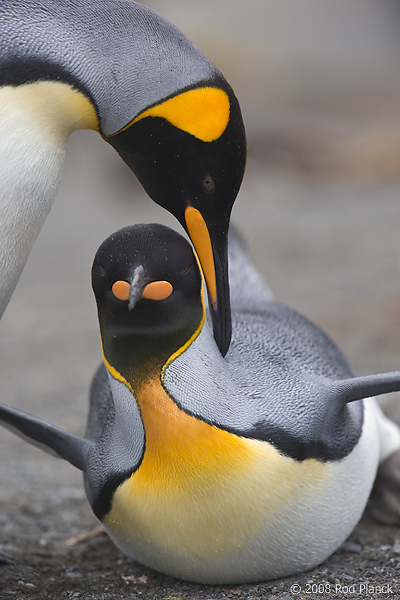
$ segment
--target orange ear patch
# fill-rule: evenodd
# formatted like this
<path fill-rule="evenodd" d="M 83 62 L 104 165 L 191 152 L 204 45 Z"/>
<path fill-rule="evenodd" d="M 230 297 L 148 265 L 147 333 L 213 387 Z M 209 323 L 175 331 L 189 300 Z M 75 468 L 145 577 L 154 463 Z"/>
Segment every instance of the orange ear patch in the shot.
<path fill-rule="evenodd" d="M 154 281 L 145 286 L 143 291 L 142 298 L 147 299 L 159 301 L 163 300 L 167 298 L 172 294 L 173 290 L 173 286 L 167 281 Z"/>
<path fill-rule="evenodd" d="M 146 110 L 133 120 L 131 125 L 147 117 L 162 117 L 178 128 L 189 133 L 204 142 L 210 142 L 219 138 L 226 129 L 230 115 L 230 101 L 226 92 L 218 88 L 204 87 L 186 91 Z"/>
<path fill-rule="evenodd" d="M 112 287 L 112 291 L 115 297 L 122 301 L 127 301 L 129 300 L 130 292 L 130 284 L 126 281 L 119 280 L 114 283 Z"/>

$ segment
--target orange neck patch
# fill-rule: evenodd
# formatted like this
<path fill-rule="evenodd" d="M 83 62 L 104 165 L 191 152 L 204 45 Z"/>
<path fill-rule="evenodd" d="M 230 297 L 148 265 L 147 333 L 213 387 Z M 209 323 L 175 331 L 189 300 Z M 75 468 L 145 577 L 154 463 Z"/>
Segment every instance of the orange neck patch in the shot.
<path fill-rule="evenodd" d="M 226 92 L 217 88 L 205 87 L 186 91 L 146 110 L 130 123 L 129 126 L 147 117 L 157 117 L 164 118 L 174 126 L 188 133 L 205 142 L 210 142 L 219 138 L 226 129 L 230 114 L 230 102 Z"/>
<path fill-rule="evenodd" d="M 246 441 L 225 431 L 187 414 L 174 403 L 162 386 L 159 379 L 145 382 L 136 396 L 139 404 L 146 435 L 146 448 L 142 463 L 127 484 L 131 489 L 132 494 L 136 490 L 152 495 L 178 493 L 189 494 L 198 479 L 210 477 L 217 480 L 228 473 L 233 476 L 252 461 L 252 454 L 248 452 Z"/>

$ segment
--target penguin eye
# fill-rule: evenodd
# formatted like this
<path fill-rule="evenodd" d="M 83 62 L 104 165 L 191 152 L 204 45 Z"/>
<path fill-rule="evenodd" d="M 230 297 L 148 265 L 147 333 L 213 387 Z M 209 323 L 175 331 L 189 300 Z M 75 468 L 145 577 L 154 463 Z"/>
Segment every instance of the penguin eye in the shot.
<path fill-rule="evenodd" d="M 190 265 L 189 265 L 185 267 L 181 270 L 180 271 L 179 273 L 183 275 L 185 275 L 189 272 L 192 267 L 191 263 Z"/>
<path fill-rule="evenodd" d="M 202 188 L 205 193 L 210 194 L 214 192 L 215 188 L 215 184 L 213 178 L 207 173 L 204 178 L 202 182 Z"/>

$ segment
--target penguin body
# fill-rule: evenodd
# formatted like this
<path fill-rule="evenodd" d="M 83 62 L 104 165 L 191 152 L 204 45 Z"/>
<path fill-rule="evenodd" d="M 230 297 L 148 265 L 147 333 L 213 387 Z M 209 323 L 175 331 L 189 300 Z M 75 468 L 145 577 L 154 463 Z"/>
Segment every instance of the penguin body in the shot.
<path fill-rule="evenodd" d="M 232 280 L 233 338 L 229 353 L 222 359 L 206 319 L 200 270 L 189 246 L 178 234 L 160 225 L 127 227 L 106 240 L 97 252 L 92 269 L 92 281 L 97 302 L 104 361 L 93 381 L 86 439 L 72 436 L 14 410 L 0 407 L 1 422 L 51 449 L 84 471 L 85 489 L 93 510 L 119 548 L 137 561 L 170 575 L 193 581 L 212 584 L 249 582 L 274 578 L 306 570 L 323 561 L 340 546 L 361 518 L 380 463 L 400 448 L 400 429 L 385 418 L 370 395 L 400 390 L 400 372 L 357 378 L 338 348 L 311 323 L 293 311 L 272 301 L 239 242 L 233 240 Z"/>
<path fill-rule="evenodd" d="M 0 200 L 0 263 L 2 275 L 0 282 L 0 312 L 4 312 L 37 235 L 52 205 L 61 176 L 67 138 L 72 131 L 83 128 L 94 129 L 114 147 L 138 178 L 152 199 L 175 215 L 197 245 L 198 234 L 204 230 L 209 239 L 205 251 L 201 243 L 198 252 L 206 272 L 216 338 L 222 353 L 227 353 L 230 337 L 229 291 L 227 279 L 227 235 L 231 209 L 242 181 L 246 155 L 245 134 L 239 106 L 232 90 L 221 73 L 176 27 L 143 5 L 129 0 L 106 0 L 100 3 L 87 0 L 8 0 L 0 5 L 0 172 L 2 184 Z"/>

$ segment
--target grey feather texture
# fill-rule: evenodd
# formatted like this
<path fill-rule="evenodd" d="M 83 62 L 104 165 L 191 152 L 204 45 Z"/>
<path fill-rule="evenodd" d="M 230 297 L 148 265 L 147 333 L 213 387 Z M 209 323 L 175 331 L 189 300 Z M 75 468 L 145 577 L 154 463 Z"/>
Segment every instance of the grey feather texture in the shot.
<path fill-rule="evenodd" d="M 23 79 L 30 81 L 49 78 L 73 83 L 93 99 L 99 113 L 101 132 L 106 136 L 113 134 L 125 126 L 146 108 L 190 86 L 223 77 L 212 64 L 188 39 L 180 30 L 148 8 L 136 2 L 124 0 L 10 0 L 0 3 L 0 84 L 24 83 Z M 40 65 L 41 74 L 39 78 L 37 71 Z"/>
<path fill-rule="evenodd" d="M 360 438 L 363 424 L 363 403 L 353 401 L 400 389 L 400 373 L 374 375 L 363 378 L 356 378 L 350 364 L 331 339 L 304 317 L 289 308 L 272 301 L 271 294 L 254 265 L 238 232 L 232 230 L 229 238 L 230 281 L 233 333 L 230 349 L 224 360 L 213 343 L 211 329 L 206 325 L 191 346 L 167 367 L 163 383 L 167 391 L 184 410 L 210 423 L 243 436 L 268 441 L 273 444 L 282 452 L 298 460 L 313 458 L 324 460 L 340 460 L 351 452 Z"/>
<path fill-rule="evenodd" d="M 165 408 L 162 397 L 171 407 L 171 399 L 186 413 L 214 426 L 199 428 L 207 433 L 199 440 L 176 420 L 163 430 L 164 421 L 156 433 L 162 443 L 155 448 L 161 460 L 158 467 L 146 465 L 146 434 L 142 417 L 148 397 L 135 399 L 135 358 L 140 362 L 147 331 L 140 338 L 142 346 L 125 345 L 108 372 L 103 364 L 93 379 L 86 439 L 78 438 L 13 409 L 0 406 L 0 420 L 37 443 L 46 445 L 85 472 L 85 489 L 93 511 L 103 522 L 117 545 L 132 558 L 168 574 L 203 583 L 236 583 L 269 579 L 305 570 L 322 561 L 340 546 L 360 519 L 373 484 L 379 462 L 400 448 L 400 430 L 384 417 L 373 400 L 362 400 L 368 396 L 400 389 L 400 372 L 356 378 L 338 347 L 321 331 L 298 313 L 269 299 L 269 293 L 237 236 L 231 244 L 233 323 L 233 342 L 225 358 L 220 354 L 207 321 L 196 338 L 162 369 L 165 353 L 152 377 L 159 377 L 170 398 L 156 395 L 161 404 L 150 416 Z M 200 278 L 199 273 L 164 304 L 162 316 L 166 322 L 182 290 L 195 300 L 195 329 L 201 323 Z M 207 465 L 210 455 L 207 434 L 222 444 L 223 453 L 203 471 L 191 454 L 193 440 L 197 457 Z M 185 443 L 180 453 L 164 453 L 175 422 L 179 431 L 172 431 L 172 446 L 182 438 L 189 443 L 189 462 Z M 125 379 L 117 360 L 128 357 L 128 371 L 132 363 L 132 375 Z M 129 315 L 129 325 L 140 316 L 118 304 L 118 315 Z M 154 305 L 147 326 L 150 332 L 161 306 Z M 148 489 L 140 476 L 140 466 L 154 480 Z M 192 313 L 194 304 L 185 305 L 177 321 Z M 166 331 L 161 326 L 161 335 L 151 350 L 156 355 Z M 108 327 L 113 332 L 111 320 L 100 320 L 102 336 Z M 107 299 L 113 278 L 102 287 Z M 224 458 L 233 458 L 236 464 L 224 468 Z M 234 436 L 222 435 L 213 427 L 232 432 Z M 150 429 L 148 433 L 148 455 L 152 457 Z M 233 523 L 235 536 L 231 539 L 228 523 Z M 152 226 L 161 238 L 162 227 Z M 228 536 L 222 551 L 218 544 Z M 110 249 L 111 264 L 116 258 Z M 227 437 L 231 446 L 223 445 Z M 161 415 L 169 416 L 168 408 Z M 164 475 L 172 478 L 167 484 Z"/>

